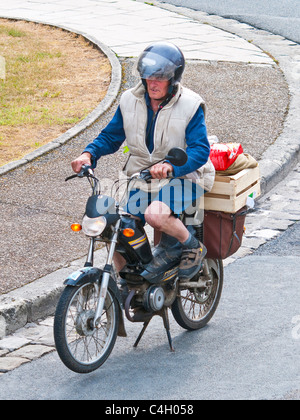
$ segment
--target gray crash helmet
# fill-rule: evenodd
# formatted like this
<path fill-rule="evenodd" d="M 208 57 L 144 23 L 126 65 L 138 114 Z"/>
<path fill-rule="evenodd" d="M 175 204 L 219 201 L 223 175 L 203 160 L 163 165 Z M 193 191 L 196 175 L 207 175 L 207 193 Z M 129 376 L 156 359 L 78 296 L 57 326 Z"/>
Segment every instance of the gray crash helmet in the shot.
<path fill-rule="evenodd" d="M 179 47 L 169 42 L 156 42 L 147 47 L 140 55 L 136 63 L 134 70 L 134 74 L 140 77 L 146 86 L 146 79 L 150 79 L 165 80 L 170 82 L 170 91 L 172 91 L 175 85 L 179 83 L 183 74 L 185 66 L 185 59 L 183 54 Z"/>

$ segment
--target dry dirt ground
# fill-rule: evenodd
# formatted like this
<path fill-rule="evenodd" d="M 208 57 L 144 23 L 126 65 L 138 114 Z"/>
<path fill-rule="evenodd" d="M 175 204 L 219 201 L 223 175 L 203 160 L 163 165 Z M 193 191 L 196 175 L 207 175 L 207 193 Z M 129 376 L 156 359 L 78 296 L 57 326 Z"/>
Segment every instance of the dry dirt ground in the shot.
<path fill-rule="evenodd" d="M 110 82 L 111 68 L 109 61 L 102 53 L 81 36 L 53 27 L 22 21 L 15 21 L 0 19 L 0 54 L 5 60 L 5 80 L 0 80 L 0 166 L 10 161 L 18 159 L 40 146 L 54 139 L 81 120 L 99 104 L 104 97 Z"/>

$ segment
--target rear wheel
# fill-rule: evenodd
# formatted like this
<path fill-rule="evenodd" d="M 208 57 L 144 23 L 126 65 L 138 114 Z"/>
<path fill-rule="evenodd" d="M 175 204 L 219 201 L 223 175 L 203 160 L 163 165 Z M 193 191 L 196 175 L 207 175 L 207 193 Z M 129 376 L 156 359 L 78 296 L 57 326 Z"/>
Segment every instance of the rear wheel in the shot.
<path fill-rule="evenodd" d="M 209 279 L 205 280 L 205 285 L 197 288 L 184 288 L 179 286 L 179 293 L 172 306 L 172 312 L 175 319 L 180 326 L 188 330 L 195 330 L 203 328 L 210 320 L 214 314 L 218 306 L 223 288 L 223 265 L 222 260 L 218 260 L 206 259 L 209 271 Z M 198 282 L 200 276 L 198 275 L 190 281 L 193 283 Z"/>
<path fill-rule="evenodd" d="M 87 282 L 79 287 L 67 286 L 63 292 L 57 307 L 54 322 L 54 337 L 57 351 L 63 363 L 70 369 L 78 373 L 88 373 L 93 371 L 100 367 L 106 360 L 110 354 L 114 346 L 117 337 L 119 320 L 119 306 L 112 290 L 108 288 L 104 309 L 97 327 L 94 327 L 93 323 L 98 301 L 99 293 L 99 287 L 97 283 L 91 283 Z"/>

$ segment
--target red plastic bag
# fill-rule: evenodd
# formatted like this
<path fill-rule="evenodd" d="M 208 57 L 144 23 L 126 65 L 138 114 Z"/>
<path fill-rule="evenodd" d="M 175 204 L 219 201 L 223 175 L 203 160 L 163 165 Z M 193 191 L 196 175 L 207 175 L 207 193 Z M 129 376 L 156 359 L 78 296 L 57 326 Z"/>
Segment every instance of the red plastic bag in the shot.
<path fill-rule="evenodd" d="M 210 158 L 217 172 L 218 171 L 223 171 L 229 168 L 235 161 L 239 155 L 243 153 L 243 149 L 240 143 L 228 143 L 224 144 L 216 143 L 211 146 Z"/>

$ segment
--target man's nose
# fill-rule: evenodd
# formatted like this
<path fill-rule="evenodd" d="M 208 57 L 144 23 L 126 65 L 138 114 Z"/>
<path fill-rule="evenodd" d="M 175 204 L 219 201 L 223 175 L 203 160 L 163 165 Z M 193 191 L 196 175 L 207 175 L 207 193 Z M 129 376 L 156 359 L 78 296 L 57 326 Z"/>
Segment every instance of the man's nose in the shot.
<path fill-rule="evenodd" d="M 158 85 L 158 81 L 156 80 L 151 80 L 153 79 L 149 80 L 150 85 L 153 86 L 157 86 Z"/>

